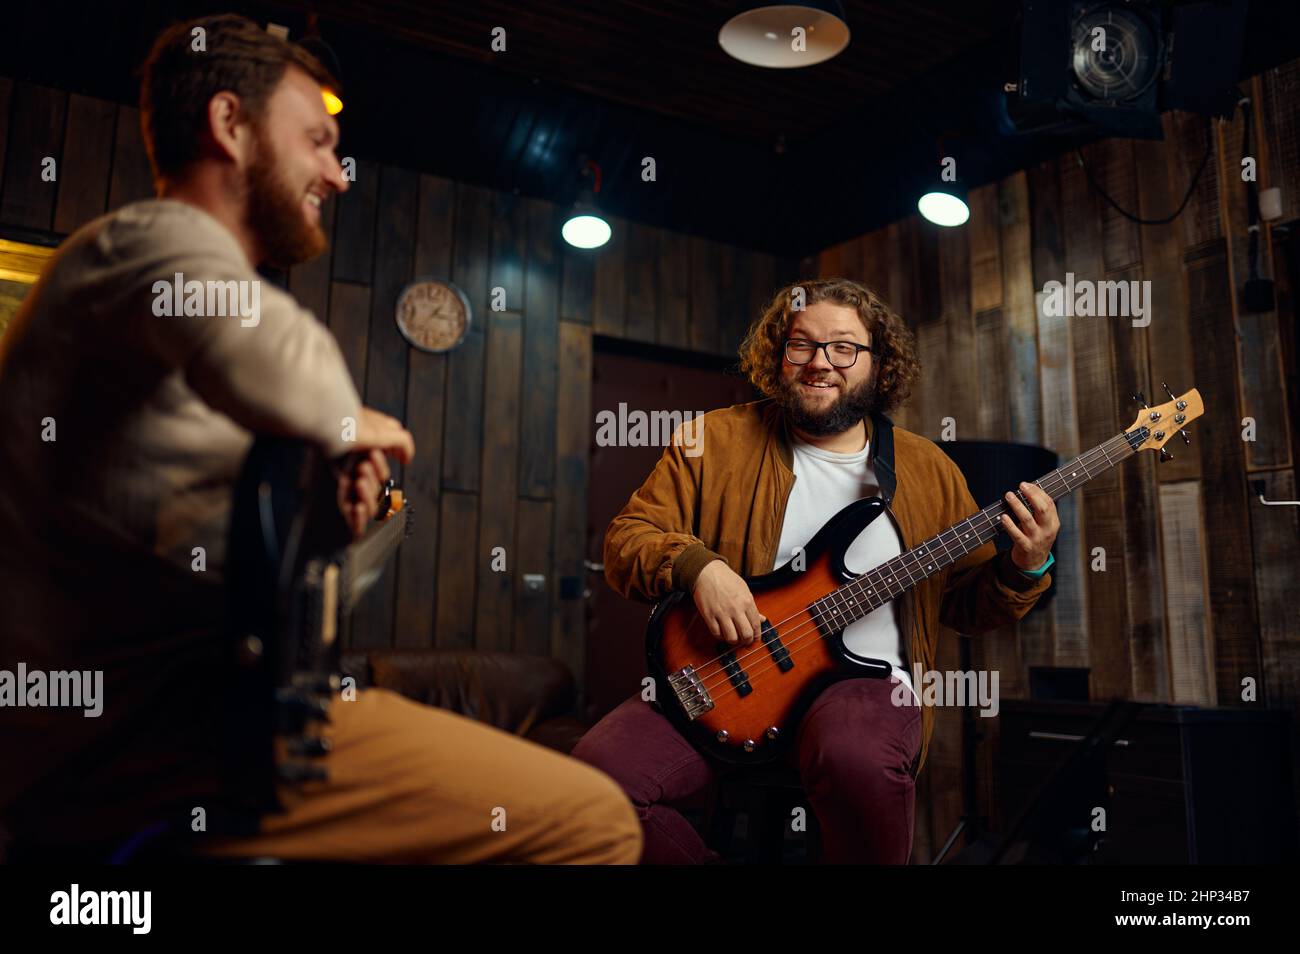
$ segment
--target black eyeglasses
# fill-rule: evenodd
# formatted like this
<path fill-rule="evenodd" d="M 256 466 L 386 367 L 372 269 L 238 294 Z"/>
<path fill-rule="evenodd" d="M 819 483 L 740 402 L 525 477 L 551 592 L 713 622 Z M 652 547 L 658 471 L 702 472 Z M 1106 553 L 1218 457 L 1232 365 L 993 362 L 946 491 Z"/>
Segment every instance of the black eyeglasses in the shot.
<path fill-rule="evenodd" d="M 785 357 L 792 365 L 804 365 L 810 362 L 819 348 L 824 350 L 830 364 L 834 367 L 843 369 L 854 365 L 860 352 L 872 352 L 871 346 L 849 341 L 816 342 L 805 339 L 793 338 L 785 341 Z"/>

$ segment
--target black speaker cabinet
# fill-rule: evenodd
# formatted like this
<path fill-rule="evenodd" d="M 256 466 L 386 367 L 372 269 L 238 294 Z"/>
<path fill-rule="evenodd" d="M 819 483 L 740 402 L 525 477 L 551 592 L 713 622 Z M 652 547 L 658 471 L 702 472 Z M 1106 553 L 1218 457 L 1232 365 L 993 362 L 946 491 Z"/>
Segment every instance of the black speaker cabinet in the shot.
<path fill-rule="evenodd" d="M 1105 758 L 1106 831 L 1090 862 L 1101 864 L 1250 864 L 1295 863 L 1297 859 L 1296 807 L 1292 789 L 1289 712 L 1145 704 L 1110 746 Z M 1106 706 L 1100 703 L 1005 700 L 1000 706 L 997 757 L 999 831 L 1007 831 L 1052 771 L 1082 739 Z"/>

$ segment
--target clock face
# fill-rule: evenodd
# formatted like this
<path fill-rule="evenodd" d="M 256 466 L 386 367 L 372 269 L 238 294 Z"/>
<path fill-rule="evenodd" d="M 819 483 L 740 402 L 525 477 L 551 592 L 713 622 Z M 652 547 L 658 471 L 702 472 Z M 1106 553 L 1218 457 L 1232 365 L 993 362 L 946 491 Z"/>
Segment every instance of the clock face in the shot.
<path fill-rule="evenodd" d="M 462 341 L 469 327 L 471 312 L 468 300 L 462 291 L 452 283 L 432 280 L 420 280 L 405 287 L 397 300 L 396 321 L 400 331 L 411 345 L 421 350 L 438 353 L 449 351 Z"/>

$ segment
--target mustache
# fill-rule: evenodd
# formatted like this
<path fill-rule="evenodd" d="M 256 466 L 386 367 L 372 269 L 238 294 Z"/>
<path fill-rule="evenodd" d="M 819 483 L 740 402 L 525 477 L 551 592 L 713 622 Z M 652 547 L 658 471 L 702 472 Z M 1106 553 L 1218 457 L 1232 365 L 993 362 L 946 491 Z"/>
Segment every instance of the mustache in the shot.
<path fill-rule="evenodd" d="M 844 384 L 839 387 L 841 393 L 831 402 L 829 407 L 817 412 L 805 406 L 803 394 L 798 389 L 800 382 L 813 380 L 812 378 L 786 379 L 777 396 L 785 412 L 788 421 L 807 433 L 822 436 L 840 433 L 855 425 L 874 409 L 876 398 L 876 376 L 873 370 L 866 380 L 851 388 Z"/>

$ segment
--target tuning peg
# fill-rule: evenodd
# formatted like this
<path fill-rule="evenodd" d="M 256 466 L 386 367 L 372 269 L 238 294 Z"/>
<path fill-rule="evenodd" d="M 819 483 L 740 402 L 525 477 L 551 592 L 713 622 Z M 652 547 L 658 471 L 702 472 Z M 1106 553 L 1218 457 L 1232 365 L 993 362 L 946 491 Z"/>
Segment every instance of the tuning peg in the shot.
<path fill-rule="evenodd" d="M 1159 460 L 1162 462 L 1173 459 L 1173 455 L 1165 448 L 1163 446 L 1160 450 Z"/>
<path fill-rule="evenodd" d="M 340 689 L 342 684 L 341 676 L 335 673 L 324 674 L 308 673 L 293 673 L 292 678 L 293 689 L 317 696 L 329 696 Z"/>
<path fill-rule="evenodd" d="M 288 739 L 286 743 L 286 748 L 288 755 L 296 757 L 315 758 L 326 756 L 332 749 L 332 744 L 328 738 L 304 735 Z"/>
<path fill-rule="evenodd" d="M 1147 406 L 1144 395 L 1144 392 L 1140 391 L 1131 396 L 1134 401 L 1144 408 L 1148 407 Z"/>
<path fill-rule="evenodd" d="M 278 689 L 275 694 L 275 719 L 278 730 L 281 734 L 301 733 L 307 722 L 314 721 L 329 722 L 329 702 L 301 690 L 289 689 Z"/>
<path fill-rule="evenodd" d="M 1189 433 L 1185 430 L 1180 432 L 1185 445 L 1190 445 L 1191 441 Z"/>
<path fill-rule="evenodd" d="M 1177 400 L 1176 397 L 1166 383 L 1162 381 L 1162 387 L 1166 392 L 1171 400 Z M 1179 412 L 1185 410 L 1187 405 L 1185 401 L 1177 401 L 1176 408 Z"/>
<path fill-rule="evenodd" d="M 328 780 L 329 776 L 327 770 L 322 767 L 300 762 L 284 762 L 276 767 L 276 774 L 281 780 L 292 784 L 296 784 L 308 781 Z"/>

